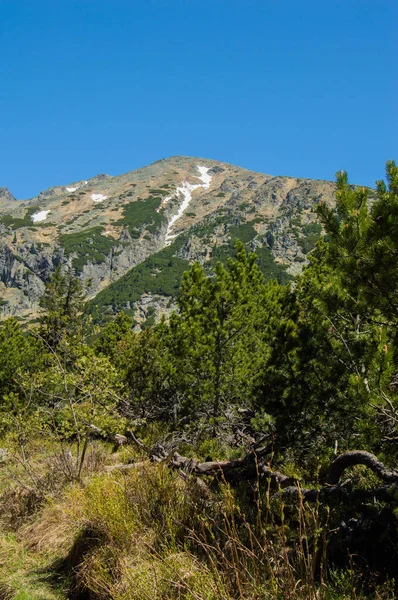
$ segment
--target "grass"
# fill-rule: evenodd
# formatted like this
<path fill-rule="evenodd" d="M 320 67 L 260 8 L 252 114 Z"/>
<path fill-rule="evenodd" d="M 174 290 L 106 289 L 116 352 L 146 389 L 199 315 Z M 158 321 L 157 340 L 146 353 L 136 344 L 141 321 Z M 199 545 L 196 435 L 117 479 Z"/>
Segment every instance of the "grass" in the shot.
<path fill-rule="evenodd" d="M 51 494 L 11 532 L 4 525 L 0 535 L 0 597 L 22 600 L 49 600 L 87 598 L 94 600 L 277 600 L 360 600 L 366 597 L 360 590 L 360 581 L 351 569 L 344 572 L 325 568 L 325 537 L 332 526 L 329 514 L 318 505 L 305 506 L 300 498 L 294 505 L 285 506 L 282 496 L 277 497 L 267 484 L 258 482 L 249 498 L 246 487 L 233 489 L 222 480 L 218 486 L 210 486 L 204 477 L 199 484 L 195 477 L 182 477 L 165 464 L 156 465 L 142 459 L 136 451 L 126 448 L 112 454 L 109 445 L 100 444 L 103 460 L 94 470 L 88 465 L 81 483 L 66 483 L 56 494 Z M 381 600 L 395 599 L 392 585 L 387 582 L 383 588 L 374 588 L 370 597 Z M 32 461 L 37 467 L 44 457 L 38 440 L 31 447 Z M 118 470 L 117 464 L 128 460 L 134 463 L 129 470 Z"/>
<path fill-rule="evenodd" d="M 51 574 L 46 571 L 47 564 L 45 559 L 39 555 L 29 552 L 23 543 L 19 542 L 14 534 L 5 534 L 0 537 L 0 598 L 3 590 L 5 597 L 14 600 L 59 600 L 65 597 L 65 587 L 53 583 Z M 5 595 L 7 590 L 9 596 Z"/>

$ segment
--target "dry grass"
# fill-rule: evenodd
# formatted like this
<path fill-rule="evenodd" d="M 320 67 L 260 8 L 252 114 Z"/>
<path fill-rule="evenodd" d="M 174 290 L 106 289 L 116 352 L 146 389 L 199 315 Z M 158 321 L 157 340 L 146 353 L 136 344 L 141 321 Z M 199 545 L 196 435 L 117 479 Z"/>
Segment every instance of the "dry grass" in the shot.
<path fill-rule="evenodd" d="M 48 494 L 34 512 L 19 525 L 16 536 L 4 533 L 0 545 L 0 598 L 12 592 L 11 598 L 34 599 L 78 598 L 85 592 L 91 600 L 339 600 L 364 598 L 356 588 L 356 580 L 352 572 L 326 574 L 325 555 L 328 513 L 316 504 L 311 508 L 299 502 L 294 506 L 286 507 L 267 490 L 253 490 L 249 500 L 246 490 L 234 491 L 225 483 L 215 492 L 182 478 L 165 465 L 142 464 L 127 471 L 104 472 L 105 465 L 120 460 L 120 455 L 111 457 L 106 449 L 98 447 L 88 460 L 84 480 L 78 483 L 68 483 L 54 494 Z M 383 592 L 374 590 L 372 597 L 387 600 L 395 598 L 393 590 L 385 586 Z M 54 574 L 69 591 L 67 596 L 54 583 Z"/>

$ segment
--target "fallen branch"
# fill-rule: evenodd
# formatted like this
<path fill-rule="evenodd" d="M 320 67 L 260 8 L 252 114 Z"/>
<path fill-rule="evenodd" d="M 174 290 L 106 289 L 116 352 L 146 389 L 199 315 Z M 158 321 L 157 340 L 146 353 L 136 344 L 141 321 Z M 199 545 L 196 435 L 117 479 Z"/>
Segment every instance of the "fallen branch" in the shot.
<path fill-rule="evenodd" d="M 225 482 L 235 485 L 243 481 L 252 482 L 259 480 L 270 481 L 274 487 L 280 490 L 277 495 L 282 495 L 286 498 L 300 498 L 305 501 L 326 501 L 334 499 L 354 498 L 360 501 L 376 500 L 381 501 L 390 501 L 396 498 L 398 491 L 398 472 L 388 468 L 374 455 L 362 450 L 347 452 L 337 457 L 330 465 L 324 486 L 319 489 L 311 489 L 301 488 L 297 480 L 278 471 L 273 471 L 266 463 L 264 459 L 270 452 L 269 447 L 261 448 L 240 459 L 221 461 L 213 461 L 201 462 L 195 459 L 182 456 L 178 452 L 168 453 L 162 445 L 156 444 L 149 452 L 150 462 L 164 463 L 177 470 L 183 478 L 187 479 L 190 475 L 218 477 Z M 386 485 L 370 490 L 352 488 L 345 484 L 340 484 L 340 480 L 345 470 L 356 465 L 364 465 L 373 471 Z M 144 461 L 127 465 L 117 465 L 107 468 L 107 470 L 128 470 L 148 463 Z M 136 439 L 134 440 L 142 448 L 141 443 Z"/>
<path fill-rule="evenodd" d="M 398 483 L 398 472 L 386 468 L 384 464 L 379 461 L 375 455 L 365 451 L 354 451 L 350 452 L 346 452 L 335 459 L 330 466 L 326 483 L 330 485 L 337 485 L 344 471 L 348 468 L 357 465 L 364 465 L 371 469 L 380 479 L 389 484 Z"/>

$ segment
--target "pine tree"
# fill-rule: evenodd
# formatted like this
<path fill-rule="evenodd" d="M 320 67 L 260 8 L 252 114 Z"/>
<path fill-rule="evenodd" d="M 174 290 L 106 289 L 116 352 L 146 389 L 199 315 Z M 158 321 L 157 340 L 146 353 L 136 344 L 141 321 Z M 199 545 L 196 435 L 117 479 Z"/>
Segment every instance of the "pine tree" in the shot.
<path fill-rule="evenodd" d="M 52 277 L 46 284 L 45 290 L 40 302 L 41 311 L 39 332 L 41 337 L 49 348 L 53 350 L 57 349 L 62 344 L 67 343 L 67 336 L 73 336 L 81 326 L 85 295 L 80 280 L 72 275 L 70 272 L 62 272 L 61 267 L 58 266 Z"/>
<path fill-rule="evenodd" d="M 214 275 L 206 275 L 204 268 L 197 263 L 185 274 L 181 286 L 179 298 L 180 313 L 171 319 L 170 326 L 174 342 L 172 352 L 178 365 L 177 372 L 180 377 L 179 386 L 182 391 L 184 413 L 218 420 L 227 406 L 250 404 L 252 390 L 265 349 L 265 331 L 271 317 L 267 307 L 277 288 L 273 284 L 268 287 L 264 285 L 263 278 L 256 263 L 256 254 L 247 255 L 243 245 L 239 241 L 236 248 L 236 258 L 229 261 L 226 269 L 220 262 L 215 266 Z"/>
<path fill-rule="evenodd" d="M 388 189 L 382 181 L 378 183 L 376 198 L 369 199 L 369 190 L 351 186 L 345 173 L 337 173 L 336 209 L 321 205 L 318 212 L 326 233 L 311 256 L 309 265 L 297 282 L 295 290 L 287 295 L 283 312 L 264 373 L 259 405 L 275 416 L 277 429 L 282 445 L 300 447 L 304 452 L 311 444 L 329 453 L 337 441 L 340 447 L 356 446 L 361 436 L 366 447 L 387 441 L 379 425 L 386 422 L 388 412 L 393 413 L 396 402 L 397 360 L 398 272 L 396 259 L 398 255 L 397 167 L 391 161 L 387 166 Z"/>

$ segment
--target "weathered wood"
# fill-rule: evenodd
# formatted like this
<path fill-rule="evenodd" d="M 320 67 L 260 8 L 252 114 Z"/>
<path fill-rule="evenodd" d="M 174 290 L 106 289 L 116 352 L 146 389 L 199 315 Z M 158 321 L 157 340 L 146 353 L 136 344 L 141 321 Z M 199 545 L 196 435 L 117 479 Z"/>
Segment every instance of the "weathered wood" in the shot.
<path fill-rule="evenodd" d="M 357 465 L 364 465 L 371 469 L 376 475 L 386 483 L 398 483 L 398 472 L 386 468 L 384 464 L 379 461 L 375 455 L 365 451 L 351 451 L 338 456 L 330 465 L 326 483 L 330 485 L 334 485 L 338 484 L 343 473 L 348 468 Z"/>
<path fill-rule="evenodd" d="M 249 483 L 254 482 L 258 479 L 268 480 L 275 487 L 279 490 L 277 494 L 294 500 L 301 499 L 308 502 L 321 501 L 327 502 L 334 499 L 343 499 L 348 497 L 362 501 L 368 501 L 374 499 L 378 501 L 389 501 L 395 499 L 398 493 L 398 472 L 388 468 L 372 454 L 362 450 L 347 452 L 339 456 L 331 463 L 326 480 L 325 485 L 319 489 L 311 489 L 301 488 L 297 480 L 278 471 L 273 471 L 265 462 L 264 458 L 269 452 L 269 447 L 261 448 L 240 459 L 220 461 L 209 461 L 203 462 L 183 456 L 176 452 L 169 455 L 161 445 L 157 444 L 149 452 L 151 462 L 164 463 L 177 470 L 182 478 L 187 479 L 190 475 L 219 477 L 224 481 L 233 485 L 245 481 Z M 346 485 L 341 485 L 340 480 L 345 470 L 359 464 L 364 465 L 371 469 L 386 485 L 370 490 L 354 489 Z M 127 470 L 148 464 L 148 461 L 126 465 L 107 466 L 107 470 Z M 197 482 L 201 481 L 196 477 Z"/>
<path fill-rule="evenodd" d="M 278 496 L 282 496 L 296 502 L 300 498 L 305 501 L 310 502 L 315 502 L 319 501 L 327 504 L 329 501 L 349 499 L 364 502 L 374 501 L 385 502 L 396 500 L 398 492 L 398 484 L 391 484 L 372 489 L 350 488 L 340 485 L 326 486 L 319 489 L 308 489 L 290 486 L 277 493 Z"/>

